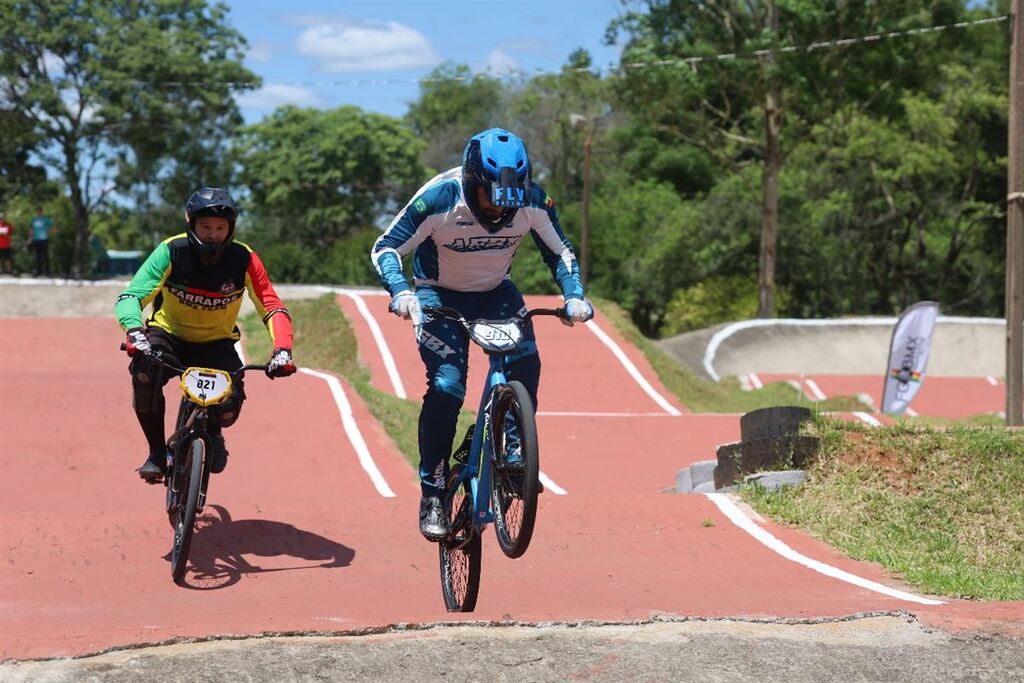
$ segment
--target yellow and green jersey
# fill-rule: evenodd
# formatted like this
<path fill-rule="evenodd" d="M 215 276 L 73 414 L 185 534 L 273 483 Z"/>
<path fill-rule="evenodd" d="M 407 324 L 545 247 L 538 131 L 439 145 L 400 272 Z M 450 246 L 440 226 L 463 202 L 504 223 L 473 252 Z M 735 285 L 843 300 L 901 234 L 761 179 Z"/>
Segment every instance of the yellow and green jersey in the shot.
<path fill-rule="evenodd" d="M 191 249 L 186 233 L 166 239 L 149 255 L 124 292 L 118 297 L 115 310 L 120 325 L 125 330 L 143 326 L 142 309 L 153 302 L 153 313 L 146 325 L 160 328 L 187 342 L 202 343 L 226 339 L 239 339 L 240 334 L 236 324 L 243 294 L 247 291 L 257 310 L 263 318 L 273 341 L 273 348 L 292 348 L 292 327 L 290 318 L 275 290 L 258 255 L 247 245 L 236 241 L 230 244 L 214 265 L 204 265 Z"/>

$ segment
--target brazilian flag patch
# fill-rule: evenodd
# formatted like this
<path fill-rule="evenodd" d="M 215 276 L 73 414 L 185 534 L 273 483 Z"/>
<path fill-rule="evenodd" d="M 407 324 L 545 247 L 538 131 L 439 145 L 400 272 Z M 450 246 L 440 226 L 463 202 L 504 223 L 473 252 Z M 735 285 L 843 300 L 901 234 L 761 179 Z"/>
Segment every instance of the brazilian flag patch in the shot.
<path fill-rule="evenodd" d="M 418 212 L 422 213 L 426 213 L 427 209 L 427 206 L 424 200 L 420 198 L 414 203 L 414 207 Z"/>

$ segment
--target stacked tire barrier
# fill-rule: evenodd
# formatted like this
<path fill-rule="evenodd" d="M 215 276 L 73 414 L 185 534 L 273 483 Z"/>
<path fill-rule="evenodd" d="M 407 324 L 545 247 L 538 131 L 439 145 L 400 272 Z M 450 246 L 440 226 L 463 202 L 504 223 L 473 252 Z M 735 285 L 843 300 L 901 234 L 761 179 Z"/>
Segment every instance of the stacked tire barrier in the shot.
<path fill-rule="evenodd" d="M 761 409 L 747 413 L 740 418 L 741 442 L 719 446 L 713 480 L 715 489 L 720 489 L 743 481 L 746 475 L 760 472 L 778 470 L 803 470 L 818 450 L 819 441 L 816 437 L 800 435 L 800 426 L 811 419 L 811 413 L 807 408 L 791 406 L 780 406 Z"/>

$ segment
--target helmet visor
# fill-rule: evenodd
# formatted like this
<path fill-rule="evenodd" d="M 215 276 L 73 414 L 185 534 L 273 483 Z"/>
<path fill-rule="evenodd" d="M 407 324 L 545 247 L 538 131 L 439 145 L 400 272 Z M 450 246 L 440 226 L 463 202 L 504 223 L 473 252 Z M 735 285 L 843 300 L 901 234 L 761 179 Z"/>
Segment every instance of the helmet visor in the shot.
<path fill-rule="evenodd" d="M 517 180 L 515 169 L 508 167 L 501 168 L 499 179 L 491 183 L 490 200 L 494 206 L 504 208 L 524 208 L 528 202 L 527 189 L 525 179 L 521 182 Z"/>

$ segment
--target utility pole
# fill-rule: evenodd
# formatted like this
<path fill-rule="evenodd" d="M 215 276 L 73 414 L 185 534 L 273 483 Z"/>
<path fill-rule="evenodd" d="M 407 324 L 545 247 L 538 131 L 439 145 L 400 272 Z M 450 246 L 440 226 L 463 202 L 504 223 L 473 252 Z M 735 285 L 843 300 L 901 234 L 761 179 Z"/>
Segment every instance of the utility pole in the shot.
<path fill-rule="evenodd" d="M 776 45 L 779 23 L 778 12 L 774 0 L 768 0 L 768 27 L 772 37 L 772 51 L 761 57 L 762 71 L 766 89 L 764 109 L 765 123 L 765 156 L 763 166 L 762 222 L 759 258 L 759 299 L 757 317 L 770 318 L 775 316 L 775 306 L 774 302 L 775 284 L 776 231 L 778 220 L 779 179 L 782 163 L 780 148 L 780 140 L 782 121 L 781 89 L 774 73 L 775 59 L 774 49 Z"/>
<path fill-rule="evenodd" d="M 582 283 L 586 286 L 588 281 L 589 247 L 589 212 L 591 177 L 591 154 L 594 131 L 594 121 L 589 121 L 587 125 L 583 149 L 583 184 L 581 214 L 580 274 Z"/>
<path fill-rule="evenodd" d="M 1011 12 L 1011 43 L 1009 97 L 1008 147 L 1007 247 L 1005 304 L 1006 314 L 1006 374 L 1007 394 L 1006 413 L 1007 425 L 1024 426 L 1024 319 L 1024 0 L 1013 0 Z"/>

